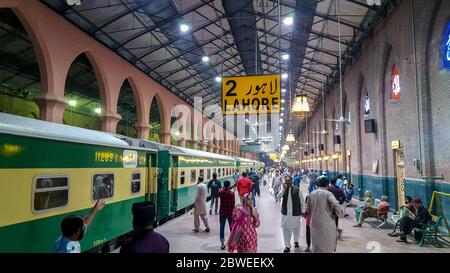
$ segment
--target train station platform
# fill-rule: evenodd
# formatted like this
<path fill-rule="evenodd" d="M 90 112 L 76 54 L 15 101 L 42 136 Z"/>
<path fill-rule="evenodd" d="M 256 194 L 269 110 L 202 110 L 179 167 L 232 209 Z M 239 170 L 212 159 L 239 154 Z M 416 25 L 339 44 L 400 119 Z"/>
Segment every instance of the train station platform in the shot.
<path fill-rule="evenodd" d="M 347 212 L 349 216 L 339 219 L 339 227 L 343 229 L 341 240 L 338 241 L 336 252 L 343 253 L 450 253 L 450 248 L 440 248 L 430 245 L 420 246 L 410 239 L 408 244 L 396 242 L 398 238 L 394 237 L 389 237 L 387 234 L 392 231 L 393 225 L 388 224 L 384 227 L 378 228 L 375 226 L 380 223 L 373 218 L 366 219 L 361 228 L 354 228 L 354 206 L 360 202 L 355 199 L 353 207 L 347 207 Z M 169 240 L 171 253 L 227 253 L 227 250 L 220 250 L 219 231 L 219 215 L 214 215 L 214 210 L 212 215 L 208 215 L 209 224 L 211 228 L 209 234 L 203 231 L 204 227 L 201 223 L 201 232 L 195 233 L 192 231 L 193 227 L 193 215 L 187 213 L 176 218 L 154 229 L 163 235 Z M 257 209 L 260 215 L 261 226 L 257 229 L 258 239 L 258 253 L 283 253 L 284 247 L 282 232 L 280 225 L 281 217 L 280 209 L 281 203 L 276 203 L 273 197 L 268 190 L 268 186 L 261 186 L 261 197 L 256 200 Z M 291 248 L 291 253 L 304 253 L 306 246 L 306 220 L 302 217 L 300 236 L 300 249 Z M 301 188 L 305 197 L 307 190 L 307 184 L 302 183 Z M 225 233 L 226 238 L 230 232 L 226 226 Z M 240 201 L 236 194 L 236 204 Z M 119 252 L 119 248 L 113 252 Z"/>

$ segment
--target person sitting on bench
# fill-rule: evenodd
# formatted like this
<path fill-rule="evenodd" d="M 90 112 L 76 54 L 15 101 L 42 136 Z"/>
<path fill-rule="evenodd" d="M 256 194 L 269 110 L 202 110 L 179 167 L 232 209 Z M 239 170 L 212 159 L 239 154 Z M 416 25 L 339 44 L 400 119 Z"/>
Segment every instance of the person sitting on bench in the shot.
<path fill-rule="evenodd" d="M 354 185 L 350 182 L 349 182 L 345 191 L 346 198 L 346 202 L 351 202 L 352 198 L 354 194 Z"/>
<path fill-rule="evenodd" d="M 355 220 L 358 222 L 361 211 L 366 208 L 373 205 L 374 201 L 374 198 L 371 192 L 367 190 L 366 190 L 364 194 L 364 200 L 362 204 L 354 209 L 355 211 Z"/>
<path fill-rule="evenodd" d="M 346 213 L 346 209 L 351 203 L 352 198 L 354 194 L 354 185 L 350 182 L 349 182 L 346 184 L 345 195 L 346 196 L 343 207 L 344 209 L 344 217 L 348 216 L 349 214 Z"/>
<path fill-rule="evenodd" d="M 391 233 L 387 234 L 392 237 L 396 237 L 400 235 L 396 233 L 396 230 L 399 226 L 401 218 L 402 220 L 404 217 L 408 217 L 414 220 L 415 216 L 415 210 L 412 201 L 412 197 L 410 196 L 406 196 L 404 205 L 400 208 L 399 213 L 392 215 L 391 219 L 395 224 L 393 231 Z"/>
<path fill-rule="evenodd" d="M 358 224 L 353 227 L 361 227 L 364 220 L 364 219 L 372 217 L 380 218 L 387 214 L 390 205 L 388 201 L 388 197 L 384 195 L 381 198 L 381 202 L 376 206 L 367 206 L 365 209 L 361 210 L 359 217 Z"/>
<path fill-rule="evenodd" d="M 431 220 L 431 216 L 427 209 L 424 207 L 422 202 L 420 198 L 417 198 L 412 201 L 416 212 L 416 216 L 414 220 L 408 217 L 404 217 L 404 218 L 400 220 L 400 232 L 401 230 L 400 239 L 396 241 L 398 242 L 402 242 L 407 243 L 407 235 L 415 228 L 421 229 L 424 224 L 429 224 L 430 220 Z"/>

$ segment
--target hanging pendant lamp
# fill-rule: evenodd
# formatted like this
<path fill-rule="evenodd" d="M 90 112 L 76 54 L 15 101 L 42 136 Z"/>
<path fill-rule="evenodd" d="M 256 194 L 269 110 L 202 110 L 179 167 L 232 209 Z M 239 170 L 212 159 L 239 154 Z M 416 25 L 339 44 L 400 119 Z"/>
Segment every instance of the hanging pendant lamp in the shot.
<path fill-rule="evenodd" d="M 293 142 L 295 141 L 295 137 L 291 130 L 290 130 L 287 136 L 286 141 L 287 142 Z"/>
<path fill-rule="evenodd" d="M 292 109 L 292 113 L 295 117 L 300 118 L 302 118 L 306 116 L 310 111 L 309 105 L 307 99 L 307 95 L 304 93 L 303 93 L 296 95 L 296 96 Z"/>

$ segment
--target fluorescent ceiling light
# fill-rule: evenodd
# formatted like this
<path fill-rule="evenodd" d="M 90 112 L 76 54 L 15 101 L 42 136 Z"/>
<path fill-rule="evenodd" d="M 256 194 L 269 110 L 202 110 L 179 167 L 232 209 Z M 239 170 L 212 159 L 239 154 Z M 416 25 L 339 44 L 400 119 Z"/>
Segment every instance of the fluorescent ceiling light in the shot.
<path fill-rule="evenodd" d="M 283 23 L 286 25 L 292 25 L 293 23 L 293 17 L 291 16 L 289 16 L 283 19 Z"/>
<path fill-rule="evenodd" d="M 180 26 L 180 30 L 183 32 L 187 32 L 189 30 L 189 26 L 185 24 L 181 24 Z"/>

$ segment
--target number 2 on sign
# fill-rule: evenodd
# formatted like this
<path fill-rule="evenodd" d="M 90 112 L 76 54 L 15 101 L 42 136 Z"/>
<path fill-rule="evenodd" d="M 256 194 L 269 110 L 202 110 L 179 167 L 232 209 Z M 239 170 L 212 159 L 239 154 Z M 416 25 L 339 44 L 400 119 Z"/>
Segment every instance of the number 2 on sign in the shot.
<path fill-rule="evenodd" d="M 233 86 L 227 91 L 226 96 L 237 96 L 237 94 L 235 93 L 233 93 L 233 91 L 236 87 L 237 85 L 236 81 L 232 80 L 228 80 L 226 83 L 227 86 L 231 84 Z"/>

